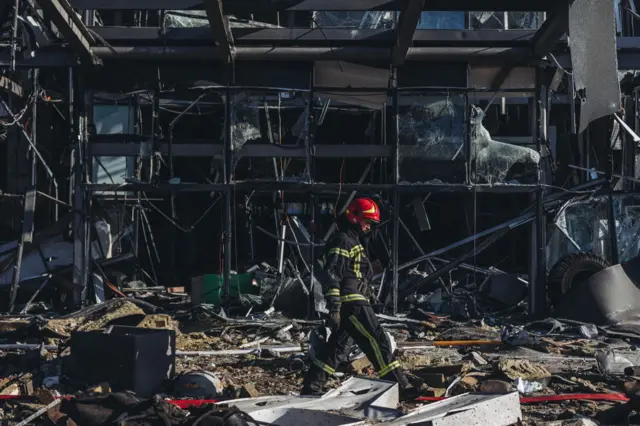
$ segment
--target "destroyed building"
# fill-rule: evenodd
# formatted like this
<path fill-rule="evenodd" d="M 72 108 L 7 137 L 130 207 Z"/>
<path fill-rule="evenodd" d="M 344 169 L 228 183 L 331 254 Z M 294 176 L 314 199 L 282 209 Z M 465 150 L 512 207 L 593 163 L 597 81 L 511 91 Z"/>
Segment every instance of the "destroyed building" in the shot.
<path fill-rule="evenodd" d="M 179 329 L 173 351 L 230 351 L 229 356 L 253 355 L 261 344 L 275 346 L 274 353 L 303 353 L 308 341 L 324 339 L 304 328 L 319 324 L 327 310 L 318 274 L 325 245 L 336 230 L 335 219 L 355 196 L 371 197 L 382 207 L 382 223 L 374 230 L 368 249 L 376 267 L 372 305 L 390 330 L 411 329 L 395 338 L 401 350 L 423 347 L 411 340 L 435 338 L 416 326 L 426 321 L 438 328 L 442 318 L 497 327 L 552 317 L 599 327 L 609 326 L 629 340 L 637 333 L 619 325 L 640 315 L 638 259 L 640 231 L 638 81 L 640 39 L 634 30 L 640 16 L 634 0 L 383 0 L 11 0 L 0 2 L 0 306 L 8 318 L 66 339 L 74 332 L 161 323 L 172 330 L 206 317 L 210 328 Z M 409 425 L 393 408 L 387 387 L 371 390 L 379 399 L 369 407 L 380 421 Z M 275 398 L 270 414 L 255 414 L 264 422 L 275 422 L 274 412 L 322 410 Z M 522 416 L 517 396 L 459 404 L 513 404 L 502 425 Z M 245 327 L 272 330 L 278 338 L 257 334 L 238 342 L 227 330 Z M 126 313 L 94 320 L 117 299 L 135 301 Z M 185 336 L 215 329 L 220 335 L 204 349 Z M 33 332 L 16 336 L 12 326 L 3 342 L 8 345 L 35 344 Z M 345 410 L 326 424 L 355 424 L 363 416 Z M 506 374 L 520 393 L 543 382 Z M 501 342 L 512 344 L 519 333 L 502 331 Z M 579 336 L 613 336 L 587 327 Z M 432 397 L 452 396 L 449 383 L 429 387 L 448 390 Z M 342 392 L 366 385 L 352 378 Z M 242 403 L 237 407 L 250 415 L 260 409 Z M 435 415 L 422 406 L 414 416 Z M 300 357 L 286 363 L 307 365 Z M 270 339 L 290 346 L 278 349 Z M 561 356 L 571 351 L 553 346 Z"/>

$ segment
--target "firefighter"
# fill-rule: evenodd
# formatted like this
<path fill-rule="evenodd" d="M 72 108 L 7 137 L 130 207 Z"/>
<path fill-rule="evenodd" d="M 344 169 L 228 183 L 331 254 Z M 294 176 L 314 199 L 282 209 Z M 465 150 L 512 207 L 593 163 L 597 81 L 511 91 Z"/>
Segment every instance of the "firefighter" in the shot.
<path fill-rule="evenodd" d="M 368 299 L 368 282 L 374 274 L 363 244 L 371 230 L 372 224 L 380 223 L 380 212 L 376 202 L 367 198 L 356 198 L 349 205 L 343 216 L 337 218 L 338 233 L 326 247 L 322 282 L 329 312 L 327 323 L 332 332 L 326 345 L 319 350 L 310 368 L 304 378 L 302 395 L 321 394 L 328 375 L 332 375 L 339 364 L 338 358 L 345 350 L 351 336 L 373 365 L 380 379 L 398 382 L 402 390 L 410 386 L 399 364 L 392 353 L 388 337 L 378 321 Z"/>

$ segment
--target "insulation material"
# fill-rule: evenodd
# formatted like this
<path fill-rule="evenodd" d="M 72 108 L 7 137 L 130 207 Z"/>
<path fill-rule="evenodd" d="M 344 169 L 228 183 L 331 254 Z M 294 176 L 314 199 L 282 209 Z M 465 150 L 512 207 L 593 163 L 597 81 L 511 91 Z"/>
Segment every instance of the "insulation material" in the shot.
<path fill-rule="evenodd" d="M 248 96 L 244 93 L 240 93 L 233 96 L 232 102 L 231 125 L 231 149 L 235 152 L 241 149 L 244 144 L 251 140 L 256 140 L 261 138 L 259 110 L 256 105 L 252 105 Z"/>
<path fill-rule="evenodd" d="M 389 11 L 324 11 L 320 12 L 314 12 L 313 19 L 316 26 L 320 28 L 338 28 L 361 29 L 382 29 L 386 28 L 391 29 L 394 23 L 394 16 L 395 12 Z"/>
<path fill-rule="evenodd" d="M 611 0 L 582 0 L 571 5 L 569 13 L 569 25 L 571 56 L 574 81 L 577 90 L 584 89 L 586 98 L 582 101 L 579 132 L 584 131 L 590 122 L 597 119 L 617 112 L 620 108 L 620 92 L 617 67 L 616 34 L 616 27 L 613 4 Z"/>

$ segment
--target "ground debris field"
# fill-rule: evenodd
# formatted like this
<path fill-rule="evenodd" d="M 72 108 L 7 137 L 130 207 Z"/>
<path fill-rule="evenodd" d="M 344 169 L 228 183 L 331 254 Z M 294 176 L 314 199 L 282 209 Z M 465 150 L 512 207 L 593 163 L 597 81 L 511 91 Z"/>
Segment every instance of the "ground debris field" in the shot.
<path fill-rule="evenodd" d="M 153 393 L 163 400 L 172 401 L 213 400 L 218 401 L 279 395 L 294 396 L 300 391 L 304 370 L 309 366 L 308 348 L 317 344 L 310 336 L 321 324 L 316 321 L 290 320 L 274 311 L 229 319 L 216 307 L 209 305 L 192 307 L 176 296 L 166 296 L 162 305 L 155 293 L 152 304 L 143 298 L 115 299 L 60 318 L 39 316 L 5 317 L 0 320 L 3 339 L 0 361 L 0 399 L 3 424 L 14 425 L 34 414 L 40 413 L 27 424 L 74 424 L 79 415 L 65 404 L 57 404 L 61 397 L 71 396 L 79 400 L 121 395 L 123 377 L 85 384 L 64 365 L 71 356 L 73 336 L 80 332 L 104 334 L 119 327 L 149 330 L 168 330 L 175 340 L 175 366 L 171 379 L 163 381 Z M 444 399 L 466 394 L 519 395 L 522 425 L 544 425 L 633 424 L 637 417 L 635 395 L 640 385 L 634 365 L 640 360 L 640 353 L 628 338 L 612 338 L 600 333 L 586 337 L 584 327 L 556 320 L 543 321 L 534 326 L 517 324 L 517 315 L 509 322 L 494 320 L 454 320 L 449 316 L 424 313 L 424 318 L 380 316 L 396 346 L 397 356 L 416 387 L 411 395 L 401 394 L 396 408 L 399 413 L 408 413 Z M 367 357 L 350 354 L 335 375 L 327 382 L 327 391 L 348 383 L 349 377 L 376 378 Z M 185 387 L 185 379 L 195 374 L 199 379 Z"/>

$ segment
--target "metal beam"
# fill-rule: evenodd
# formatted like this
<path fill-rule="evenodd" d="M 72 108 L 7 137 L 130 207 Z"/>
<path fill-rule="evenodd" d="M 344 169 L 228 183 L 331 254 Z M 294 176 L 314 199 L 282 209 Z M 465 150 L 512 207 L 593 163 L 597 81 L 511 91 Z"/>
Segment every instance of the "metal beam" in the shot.
<path fill-rule="evenodd" d="M 83 62 L 94 65 L 102 64 L 100 59 L 96 58 L 92 52 L 91 45 L 94 41 L 93 37 L 66 0 L 36 0 L 45 14 L 51 18 L 51 20 L 62 34 L 64 38 L 73 48 L 78 54 Z"/>
<path fill-rule="evenodd" d="M 406 0 L 406 4 L 403 8 L 399 18 L 398 26 L 396 32 L 396 44 L 392 51 L 392 66 L 399 66 L 403 64 L 413 40 L 425 1 L 426 0 Z"/>
<path fill-rule="evenodd" d="M 396 31 L 388 29 L 360 29 L 355 32 L 351 29 L 341 28 L 306 29 L 302 28 L 231 28 L 231 35 L 235 46 L 267 45 L 275 47 L 300 46 L 325 46 L 329 44 L 334 48 L 350 46 L 391 47 L 396 43 Z M 511 30 L 507 31 L 479 30 L 415 30 L 412 41 L 414 47 L 514 47 L 529 46 L 537 30 Z M 159 27 L 107 27 L 99 26 L 89 28 L 112 45 L 131 45 L 152 44 L 165 46 L 174 44 L 209 45 L 214 39 L 211 31 L 205 27 L 183 28 L 167 28 L 163 30 Z"/>
<path fill-rule="evenodd" d="M 574 0 L 562 0 L 548 18 L 542 25 L 537 32 L 532 41 L 532 51 L 534 56 L 540 58 L 545 56 L 551 52 L 556 46 L 558 42 L 568 30 L 569 10 L 569 6 Z"/>
<path fill-rule="evenodd" d="M 403 0 L 352 0 L 348 1 L 340 0 L 223 0 L 224 11 L 228 14 L 239 14 L 246 15 L 250 13 L 284 11 L 356 11 L 379 10 L 401 10 Z M 468 0 L 430 0 L 425 6 L 424 10 L 439 11 L 552 11 L 556 4 L 557 0 L 476 0 L 472 2 Z M 79 9 L 126 10 L 183 10 L 188 9 L 203 10 L 202 0 L 70 0 L 73 7 Z"/>
<path fill-rule="evenodd" d="M 106 192 L 110 191 L 125 192 L 133 192 L 138 191 L 168 193 L 173 192 L 204 192 L 234 190 L 243 191 L 271 192 L 280 190 L 292 192 L 297 191 L 303 193 L 316 193 L 346 191 L 344 192 L 356 191 L 371 193 L 383 191 L 389 191 L 396 187 L 399 192 L 411 194 L 429 192 L 446 193 L 455 193 L 476 191 L 477 192 L 503 194 L 532 192 L 538 189 L 539 185 L 478 185 L 474 186 L 461 184 L 427 184 L 415 183 L 394 185 L 390 184 L 315 183 L 278 181 L 238 181 L 228 184 L 214 184 L 186 183 L 172 184 L 168 183 L 154 184 L 87 184 L 83 186 L 89 192 Z"/>
<path fill-rule="evenodd" d="M 228 64 L 233 61 L 235 52 L 234 45 L 234 41 L 230 30 L 228 17 L 223 14 L 222 4 L 222 0 L 203 0 L 204 5 L 212 34 L 217 45 L 226 57 Z"/>
<path fill-rule="evenodd" d="M 355 144 L 343 145 L 315 145 L 314 154 L 315 158 L 368 158 L 389 157 L 391 153 L 391 147 L 380 145 L 359 145 Z M 305 147 L 268 144 L 253 144 L 244 146 L 235 154 L 235 158 L 252 157 L 306 158 Z M 94 156 L 135 156 L 142 152 L 142 147 L 140 143 L 91 142 L 89 146 L 90 154 Z M 222 144 L 174 143 L 172 148 L 174 157 L 207 157 L 222 156 Z M 168 143 L 160 145 L 160 153 L 168 156 Z"/>
<path fill-rule="evenodd" d="M 370 63 L 379 62 L 389 63 L 390 49 L 384 48 L 372 48 L 354 47 L 336 48 L 329 46 L 325 47 L 307 47 L 303 48 L 293 47 L 236 47 L 236 61 L 281 61 L 302 62 L 326 60 L 339 60 Z M 530 56 L 530 49 L 525 47 L 517 48 L 467 48 L 421 47 L 409 49 L 406 60 L 411 61 L 434 62 L 440 61 L 449 62 L 462 62 L 487 64 L 493 61 L 499 65 L 507 60 L 520 61 Z M 215 61 L 224 58 L 224 54 L 217 48 L 207 47 L 178 46 L 172 47 L 149 46 L 145 47 L 121 46 L 112 48 L 96 47 L 94 50 L 98 56 L 104 59 L 125 60 L 152 60 L 156 62 L 171 60 L 188 60 Z"/>

